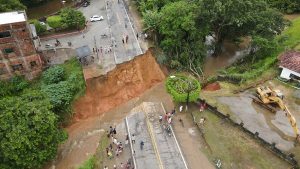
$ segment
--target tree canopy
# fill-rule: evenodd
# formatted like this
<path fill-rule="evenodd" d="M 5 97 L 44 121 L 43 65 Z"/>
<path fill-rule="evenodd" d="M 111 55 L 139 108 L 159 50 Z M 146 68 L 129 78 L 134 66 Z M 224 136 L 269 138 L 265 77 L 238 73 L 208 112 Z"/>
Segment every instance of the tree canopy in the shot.
<path fill-rule="evenodd" d="M 85 25 L 85 18 L 82 12 L 74 9 L 72 8 L 65 8 L 61 10 L 60 15 L 63 23 L 65 27 L 70 28 L 77 28 L 75 29 L 83 28 Z"/>
<path fill-rule="evenodd" d="M 66 139 L 66 135 L 62 130 L 58 128 L 57 119 L 56 115 L 51 110 L 51 104 L 39 90 L 26 90 L 19 96 L 10 96 L 0 99 L 0 108 L 1 112 L 0 117 L 0 168 L 8 169 L 19 168 L 38 168 L 47 161 L 55 157 L 57 150 L 57 145 Z"/>
<path fill-rule="evenodd" d="M 22 10 L 26 9 L 26 5 L 25 7 L 19 0 L 0 0 L 0 12 L 6 12 L 18 10 Z"/>
<path fill-rule="evenodd" d="M 222 42 L 226 39 L 232 40 L 247 36 L 259 36 L 264 37 L 270 39 L 283 30 L 284 26 L 284 20 L 282 14 L 275 10 L 269 7 L 264 0 L 246 0 L 242 1 L 238 0 L 201 0 L 200 5 L 201 6 L 200 19 L 208 25 L 210 30 L 210 34 L 214 37 L 215 41 L 215 50 L 217 54 L 220 51 Z"/>

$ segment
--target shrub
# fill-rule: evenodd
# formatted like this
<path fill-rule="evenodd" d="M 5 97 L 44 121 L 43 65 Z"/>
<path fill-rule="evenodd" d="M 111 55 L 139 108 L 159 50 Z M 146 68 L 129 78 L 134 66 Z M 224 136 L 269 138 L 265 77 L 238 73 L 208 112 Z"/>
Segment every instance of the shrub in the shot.
<path fill-rule="evenodd" d="M 82 12 L 74 9 L 72 8 L 66 8 L 62 10 L 61 10 L 60 14 L 64 27 L 71 28 L 77 28 L 75 29 L 83 28 L 85 25 L 85 18 Z"/>
<path fill-rule="evenodd" d="M 38 20 L 34 19 L 35 20 L 31 20 L 29 21 L 32 25 L 33 23 L 36 29 L 37 34 L 40 34 L 46 31 L 47 30 L 47 26 L 46 25 L 42 25 Z"/>
<path fill-rule="evenodd" d="M 15 76 L 10 79 L 11 80 L 5 81 L 0 81 L 0 98 L 5 96 L 9 96 L 16 95 L 29 86 L 29 84 L 23 77 L 17 76 Z"/>
<path fill-rule="evenodd" d="M 63 24 L 61 16 L 57 15 L 53 15 L 55 16 L 51 16 L 47 18 L 47 22 L 49 26 L 55 29 L 59 28 L 63 28 Z"/>
<path fill-rule="evenodd" d="M 52 67 L 51 67 L 44 72 L 42 76 L 42 80 L 44 84 L 50 84 L 57 83 L 63 80 L 64 80 L 64 71 L 63 67 L 59 66 L 54 66 Z"/>
<path fill-rule="evenodd" d="M 73 98 L 73 93 L 71 88 L 68 82 L 66 81 L 61 81 L 60 83 L 47 85 L 42 87 L 42 91 L 46 94 L 50 101 L 51 105 L 53 105 L 54 110 L 59 112 L 63 111 L 68 108 Z"/>
<path fill-rule="evenodd" d="M 168 93 L 172 95 L 174 101 L 177 102 L 186 102 L 188 97 L 189 102 L 191 102 L 195 101 L 199 98 L 199 94 L 201 89 L 201 86 L 199 82 L 194 78 L 179 74 L 176 74 L 176 75 L 168 77 L 166 82 L 166 86 Z M 189 94 L 189 98 L 188 96 Z"/>

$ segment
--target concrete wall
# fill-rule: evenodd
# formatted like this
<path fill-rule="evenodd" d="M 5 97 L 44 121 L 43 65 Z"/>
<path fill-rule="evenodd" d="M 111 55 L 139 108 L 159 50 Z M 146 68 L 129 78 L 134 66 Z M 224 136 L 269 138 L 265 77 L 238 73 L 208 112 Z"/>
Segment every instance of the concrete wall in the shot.
<path fill-rule="evenodd" d="M 282 69 L 282 73 L 281 71 L 280 77 L 282 78 L 289 79 L 287 80 L 291 79 L 290 76 L 292 74 L 298 77 L 300 77 L 300 74 L 298 73 L 283 67 L 281 67 Z"/>
<path fill-rule="evenodd" d="M 0 32 L 10 31 L 10 37 L 0 38 L 0 79 L 7 79 L 14 75 L 25 75 L 26 78 L 31 79 L 37 76 L 41 72 L 42 66 L 42 62 L 39 54 L 37 54 L 33 42 L 31 33 L 28 26 L 27 22 L 19 22 L 15 23 L 0 25 Z M 5 49 L 12 49 L 12 52 L 10 53 L 5 52 Z M 16 65 L 20 65 L 20 69 L 16 70 L 15 67 Z"/>

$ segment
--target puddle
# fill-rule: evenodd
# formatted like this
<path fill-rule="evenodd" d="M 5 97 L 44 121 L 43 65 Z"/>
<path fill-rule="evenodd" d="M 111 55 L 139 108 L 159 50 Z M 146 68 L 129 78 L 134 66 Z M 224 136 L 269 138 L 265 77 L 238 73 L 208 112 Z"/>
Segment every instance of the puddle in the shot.
<path fill-rule="evenodd" d="M 243 122 L 245 127 L 249 130 L 253 132 L 258 132 L 260 137 L 261 137 L 265 140 L 270 143 L 276 143 L 276 147 L 282 150 L 286 151 L 294 147 L 293 142 L 293 138 L 290 136 L 294 136 L 292 129 L 288 121 L 284 116 L 284 114 L 280 111 L 274 114 L 264 109 L 253 103 L 251 97 L 219 97 L 218 100 L 222 103 L 228 105 L 230 109 L 234 114 L 236 118 L 235 118 L 238 123 Z"/>

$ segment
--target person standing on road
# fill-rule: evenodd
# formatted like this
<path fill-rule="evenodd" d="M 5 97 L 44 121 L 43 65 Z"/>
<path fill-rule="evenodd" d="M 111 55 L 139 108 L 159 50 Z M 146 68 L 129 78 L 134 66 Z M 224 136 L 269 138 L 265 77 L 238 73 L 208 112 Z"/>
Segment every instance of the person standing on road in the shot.
<path fill-rule="evenodd" d="M 122 38 L 122 42 L 124 45 L 124 38 Z"/>
<path fill-rule="evenodd" d="M 128 43 L 128 38 L 129 38 L 127 34 L 126 36 L 126 43 Z"/>
<path fill-rule="evenodd" d="M 140 149 L 143 150 L 144 142 L 142 140 L 140 143 Z"/>
<path fill-rule="evenodd" d="M 131 139 L 132 140 L 132 144 L 136 143 L 135 142 L 135 135 L 133 133 Z"/>

